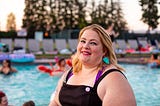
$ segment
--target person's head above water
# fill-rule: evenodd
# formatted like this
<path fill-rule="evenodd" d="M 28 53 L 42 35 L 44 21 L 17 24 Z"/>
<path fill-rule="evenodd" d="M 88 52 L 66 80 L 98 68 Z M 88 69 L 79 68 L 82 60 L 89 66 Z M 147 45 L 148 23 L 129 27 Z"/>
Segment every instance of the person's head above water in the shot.
<path fill-rule="evenodd" d="M 2 91 L 0 91 L 0 106 L 8 106 L 8 100 L 6 94 Z"/>

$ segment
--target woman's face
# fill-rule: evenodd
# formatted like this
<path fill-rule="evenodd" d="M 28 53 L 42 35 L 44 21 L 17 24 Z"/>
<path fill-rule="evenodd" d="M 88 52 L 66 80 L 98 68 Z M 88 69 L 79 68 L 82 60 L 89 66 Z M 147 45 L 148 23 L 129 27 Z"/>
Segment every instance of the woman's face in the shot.
<path fill-rule="evenodd" d="M 80 61 L 82 61 L 83 64 L 97 65 L 100 64 L 101 60 L 102 62 L 102 57 L 103 57 L 105 53 L 103 51 L 103 47 L 100 39 L 98 33 L 92 30 L 86 30 L 81 36 L 80 40 L 78 44 L 77 49 L 78 56 Z"/>
<path fill-rule="evenodd" d="M 0 99 L 2 99 L 0 105 L 1 106 L 8 106 L 8 100 L 6 96 L 5 96 Z"/>
<path fill-rule="evenodd" d="M 66 63 L 64 59 L 63 61 L 60 62 L 60 67 L 65 67 Z"/>
<path fill-rule="evenodd" d="M 9 63 L 5 60 L 3 62 L 3 66 L 8 66 Z"/>

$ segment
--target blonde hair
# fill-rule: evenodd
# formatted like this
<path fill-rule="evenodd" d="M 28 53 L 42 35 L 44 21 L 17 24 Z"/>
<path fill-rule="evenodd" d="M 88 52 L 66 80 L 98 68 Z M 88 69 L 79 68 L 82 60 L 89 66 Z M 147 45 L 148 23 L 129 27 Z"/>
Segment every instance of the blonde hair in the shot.
<path fill-rule="evenodd" d="M 104 28 L 99 25 L 95 24 L 92 24 L 92 25 L 85 27 L 82 29 L 81 30 L 79 34 L 78 43 L 81 37 L 84 32 L 85 31 L 90 29 L 98 33 L 99 36 L 103 46 L 103 51 L 107 52 L 106 53 L 105 56 L 109 58 L 109 62 L 111 62 L 108 64 L 113 64 L 116 68 L 122 71 L 124 71 L 124 69 L 120 66 L 117 64 L 117 58 L 116 56 L 113 48 L 111 39 L 109 35 Z M 75 73 L 79 72 L 82 68 L 82 64 L 79 60 L 78 57 L 79 56 L 75 53 L 72 60 L 73 68 L 73 72 Z M 104 66 L 106 65 L 103 61 L 99 67 Z"/>

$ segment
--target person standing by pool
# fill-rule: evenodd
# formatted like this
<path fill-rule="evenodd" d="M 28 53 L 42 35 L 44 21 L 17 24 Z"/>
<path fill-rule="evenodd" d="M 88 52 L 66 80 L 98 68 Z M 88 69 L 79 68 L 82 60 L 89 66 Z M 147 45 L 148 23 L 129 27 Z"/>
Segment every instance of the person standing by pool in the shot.
<path fill-rule="evenodd" d="M 114 42 L 115 38 L 119 36 L 119 33 L 114 31 L 114 23 L 110 21 L 109 20 L 108 27 L 106 30 L 109 35 L 110 35 L 112 42 Z"/>
<path fill-rule="evenodd" d="M 14 72 L 17 72 L 17 70 L 11 66 L 11 61 L 6 59 L 7 60 L 3 60 L 2 65 L 0 68 L 0 73 L 4 73 L 2 74 L 8 75 Z"/>
<path fill-rule="evenodd" d="M 136 102 L 134 94 L 132 89 L 130 85 L 122 71 L 125 70 L 117 64 L 117 59 L 112 46 L 112 42 L 110 36 L 106 33 L 105 29 L 100 26 L 96 24 L 94 24 L 84 28 L 80 31 L 78 44 L 77 48 L 77 52 L 74 55 L 72 60 L 72 64 L 73 68 L 64 74 L 63 75 L 59 81 L 58 85 L 55 91 L 55 95 L 53 99 L 50 103 L 49 106 L 102 106 L 136 106 Z"/>

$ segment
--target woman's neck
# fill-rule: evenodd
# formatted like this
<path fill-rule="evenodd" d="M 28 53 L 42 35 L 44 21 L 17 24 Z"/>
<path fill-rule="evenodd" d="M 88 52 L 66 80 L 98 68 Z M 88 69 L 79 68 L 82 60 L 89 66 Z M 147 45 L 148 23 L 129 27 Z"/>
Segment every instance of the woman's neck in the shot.
<path fill-rule="evenodd" d="M 99 71 L 98 70 L 98 67 L 96 66 L 91 66 L 93 67 L 89 66 L 91 67 L 86 66 L 82 66 L 82 68 L 81 72 L 84 74 L 89 74 L 95 72 Z"/>

